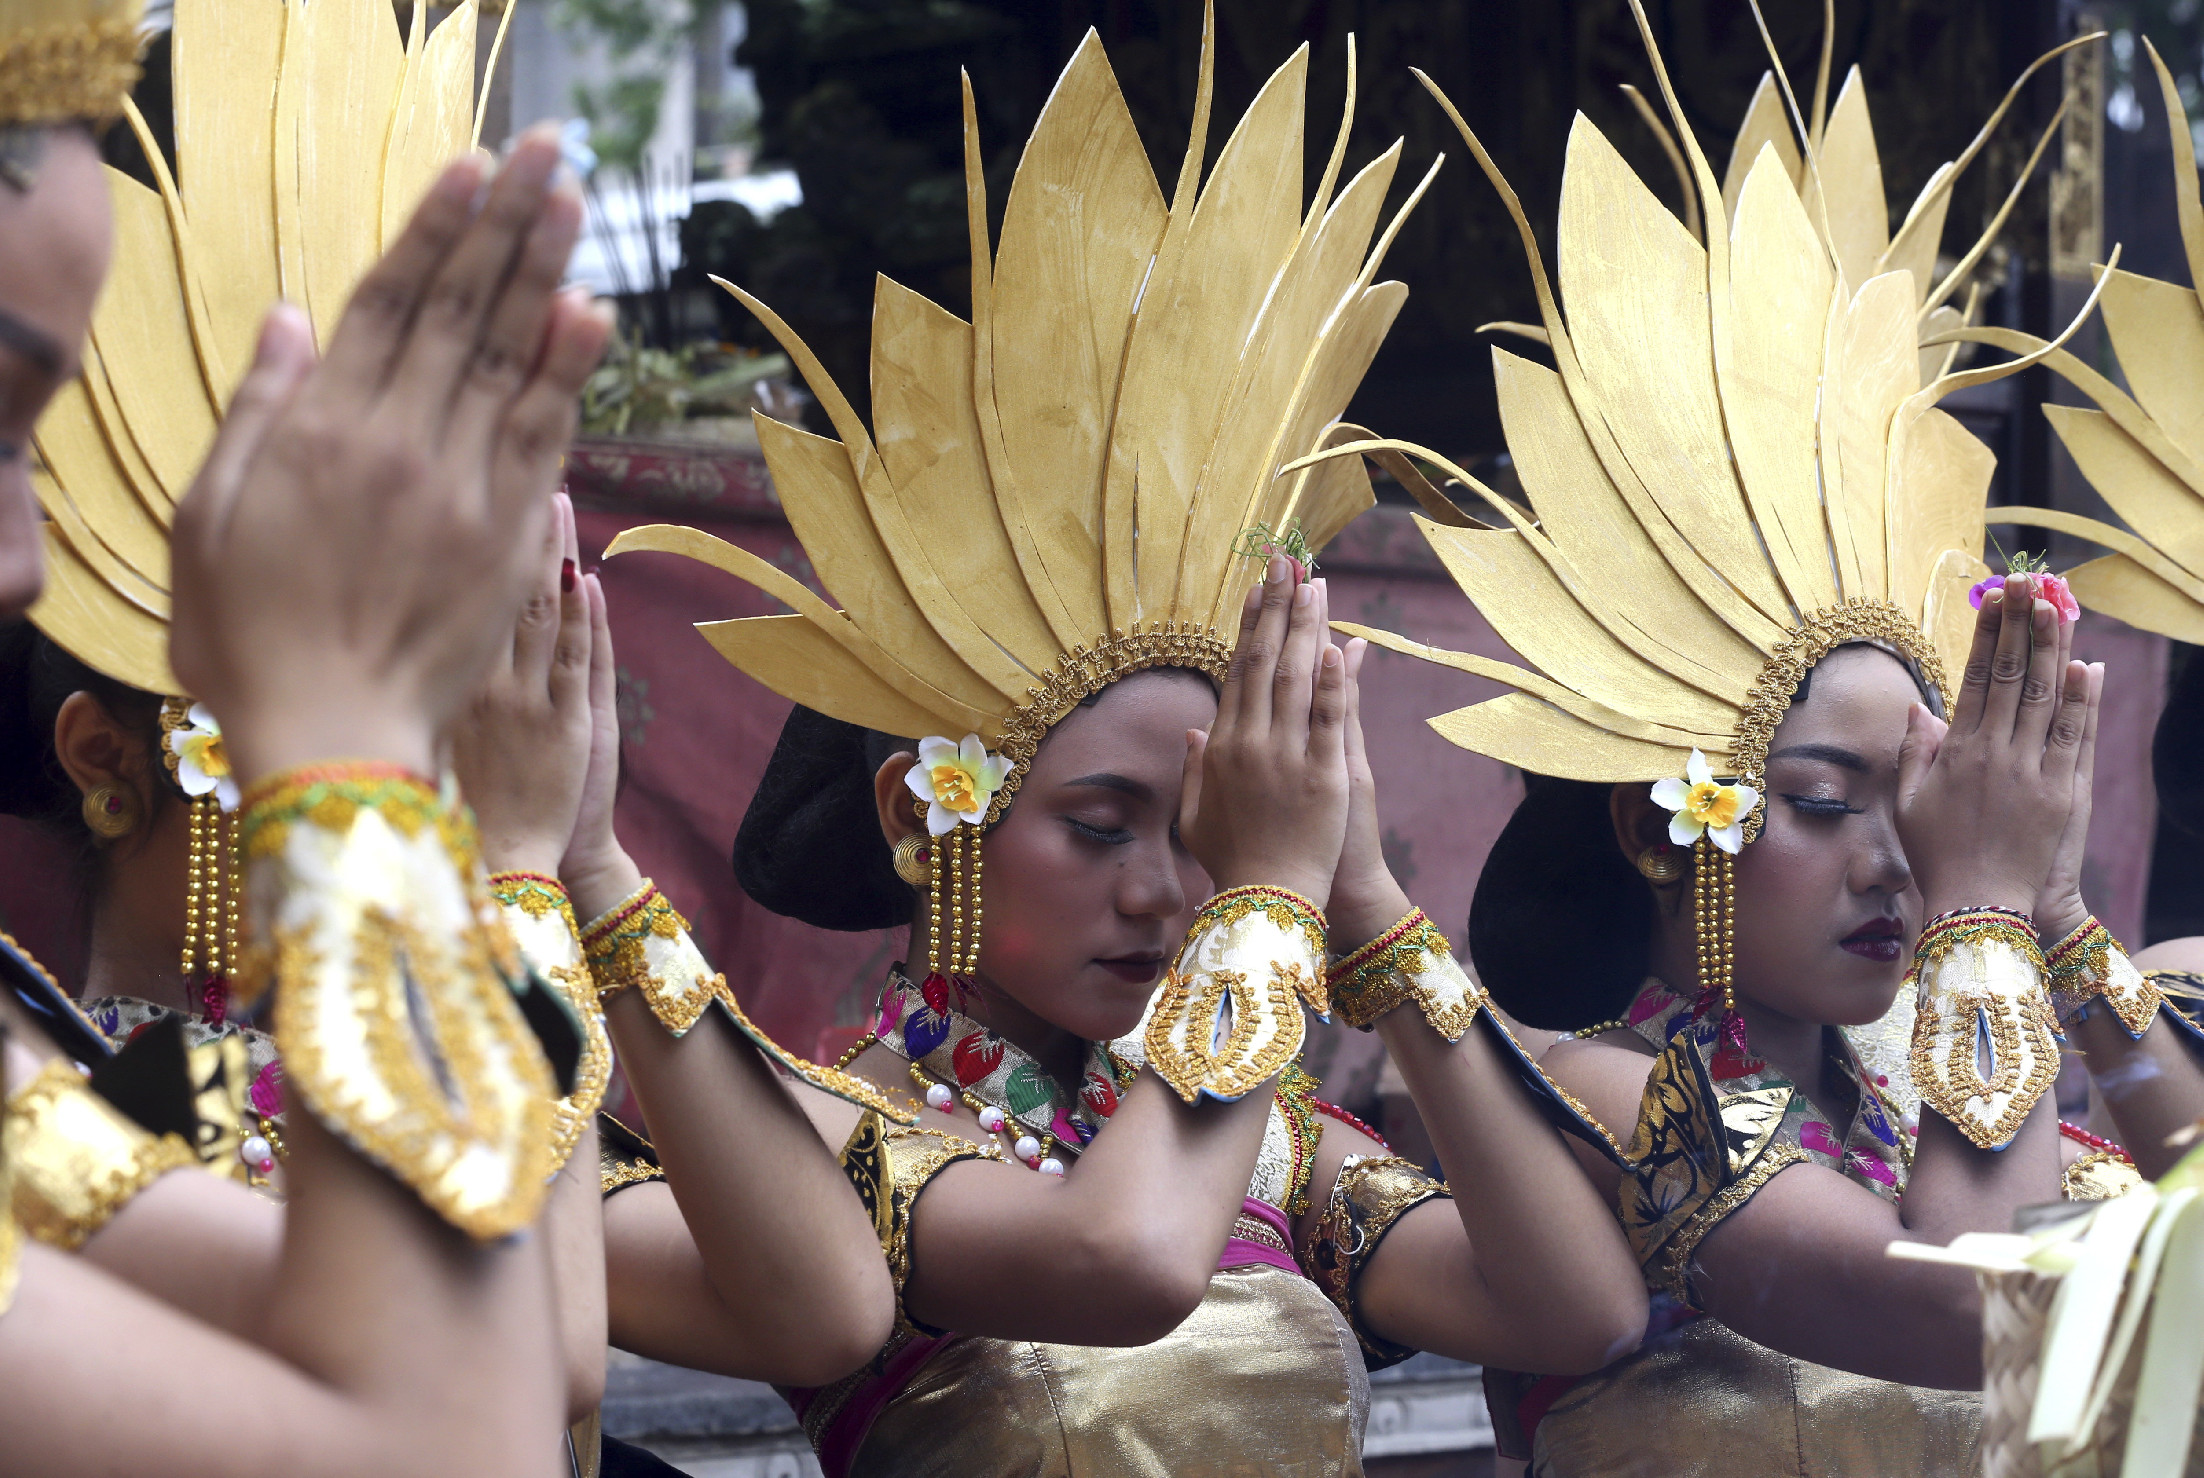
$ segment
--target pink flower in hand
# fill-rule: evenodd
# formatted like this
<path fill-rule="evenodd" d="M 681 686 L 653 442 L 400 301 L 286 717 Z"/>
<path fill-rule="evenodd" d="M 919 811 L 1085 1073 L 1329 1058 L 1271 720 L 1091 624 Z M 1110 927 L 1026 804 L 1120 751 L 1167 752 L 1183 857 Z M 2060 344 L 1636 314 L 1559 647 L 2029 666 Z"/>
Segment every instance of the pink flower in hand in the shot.
<path fill-rule="evenodd" d="M 2034 597 L 2045 600 L 2053 606 L 2062 623 L 2070 624 L 2078 620 L 2080 608 L 2064 577 L 2047 571 L 2018 568 L 2009 573 L 2024 575 L 2031 581 Z M 1983 579 L 1970 588 L 1969 599 L 1972 608 L 1979 610 L 1987 594 L 2002 589 L 2010 574 L 1999 574 Z"/>

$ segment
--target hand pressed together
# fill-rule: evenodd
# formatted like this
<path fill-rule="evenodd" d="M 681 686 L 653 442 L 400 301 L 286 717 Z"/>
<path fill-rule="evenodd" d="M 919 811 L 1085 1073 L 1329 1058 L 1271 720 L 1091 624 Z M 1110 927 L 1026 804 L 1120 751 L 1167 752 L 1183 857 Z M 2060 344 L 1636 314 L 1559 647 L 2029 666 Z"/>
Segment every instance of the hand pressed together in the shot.
<path fill-rule="evenodd" d="M 1345 668 L 1340 651 L 1328 641 L 1328 601 L 1324 581 L 1297 582 L 1290 561 L 1273 555 L 1263 583 L 1249 593 L 1215 724 L 1206 736 L 1190 732 L 1180 835 L 1219 889 L 1264 883 L 1292 889 L 1322 908 L 1339 861 L 1347 819 L 1348 785 L 1344 744 Z"/>

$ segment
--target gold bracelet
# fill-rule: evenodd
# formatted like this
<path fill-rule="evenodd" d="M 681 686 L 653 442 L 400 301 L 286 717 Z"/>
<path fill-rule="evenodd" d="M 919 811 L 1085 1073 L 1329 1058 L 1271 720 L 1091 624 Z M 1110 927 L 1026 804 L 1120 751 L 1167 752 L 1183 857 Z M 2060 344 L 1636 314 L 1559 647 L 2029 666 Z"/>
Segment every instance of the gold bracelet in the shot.
<path fill-rule="evenodd" d="M 537 1219 L 549 1174 L 557 1085 L 516 998 L 517 954 L 487 894 L 472 816 L 420 778 L 386 765 L 326 765 L 272 775 L 248 792 L 240 823 L 251 927 L 245 958 L 256 991 L 272 987 L 281 995 L 276 1021 L 287 1086 L 304 1106 L 361 1155 L 389 1170 L 446 1221 L 479 1240 L 507 1236 Z"/>
<path fill-rule="evenodd" d="M 1304 1004 L 1323 1013 L 1329 1004 L 1323 987 L 1324 917 L 1308 900 L 1281 888 L 1247 887 L 1215 896 L 1198 912 L 1186 940 L 1151 1004 L 1140 1036 L 1148 1064 L 1188 1104 L 1201 1095 L 1227 1101 L 1244 1097 L 1295 1059 L 1305 1040 Z M 1229 1013 L 1230 1029 L 1219 1031 Z"/>
<path fill-rule="evenodd" d="M 151 1136 L 96 1094 L 70 1062 L 56 1058 L 6 1103 L 4 1139 L 13 1179 L 11 1198 L 14 1219 L 36 1240 L 64 1250 L 75 1251 L 153 1181 L 170 1170 L 199 1164 L 193 1149 L 178 1135 Z"/>
<path fill-rule="evenodd" d="M 1922 930 L 1911 975 L 1917 983 L 1917 1008 L 1910 1054 L 1913 1081 L 1923 1104 L 1934 1109 L 1982 1149 L 1999 1149 L 2009 1142 L 2057 1076 L 2060 1061 L 2056 1025 L 2044 986 L 2045 966 L 2031 921 L 2009 910 L 1976 907 L 1941 915 Z"/>
<path fill-rule="evenodd" d="M 526 964 L 555 990 L 576 1018 L 582 1036 L 572 1089 L 555 1103 L 552 1136 L 553 1174 L 566 1165 L 602 1102 L 611 1075 L 612 1053 L 597 995 L 566 889 L 557 879 L 529 872 L 509 871 L 490 875 L 490 891 Z"/>
<path fill-rule="evenodd" d="M 1413 908 L 1402 920 L 1331 966 L 1330 991 L 1344 1021 L 1361 1030 L 1370 1030 L 1378 1020 L 1404 1004 L 1415 1003 L 1430 1026 L 1449 1042 L 1457 1041 L 1490 998 L 1455 962 L 1448 940 L 1420 908 Z"/>
<path fill-rule="evenodd" d="M 2064 1007 L 2059 1013 L 2062 1024 L 2091 999 L 2103 999 L 2132 1039 L 2141 1037 L 2155 1018 L 2165 996 L 2155 983 L 2137 969 L 2107 929 L 2094 915 L 2044 954 L 2049 977 L 2048 986 L 2056 1002 Z"/>

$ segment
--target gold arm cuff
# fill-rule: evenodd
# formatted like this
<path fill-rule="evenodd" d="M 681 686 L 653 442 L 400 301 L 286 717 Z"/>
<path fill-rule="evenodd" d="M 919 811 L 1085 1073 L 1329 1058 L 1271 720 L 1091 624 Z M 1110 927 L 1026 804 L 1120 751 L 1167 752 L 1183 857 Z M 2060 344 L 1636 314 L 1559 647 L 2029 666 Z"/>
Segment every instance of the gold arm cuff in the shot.
<path fill-rule="evenodd" d="M 581 1026 L 582 1046 L 571 1091 L 554 1104 L 551 1146 L 553 1174 L 565 1166 L 603 1100 L 609 1081 L 613 1056 L 592 974 L 585 960 L 579 930 L 565 888 L 555 879 L 522 871 L 492 874 L 489 885 L 507 930 L 527 964 L 563 997 Z"/>
<path fill-rule="evenodd" d="M 1330 991 L 1343 1020 L 1358 1029 L 1369 1030 L 1382 1016 L 1413 1001 L 1434 1031 L 1450 1043 L 1458 1041 L 1490 999 L 1484 989 L 1467 975 L 1453 956 L 1449 941 L 1418 907 L 1384 933 L 1334 964 L 1330 973 Z"/>
<path fill-rule="evenodd" d="M 1152 1002 L 1140 1033 L 1148 1065 L 1188 1104 L 1202 1095 L 1231 1102 L 1258 1088 L 1298 1056 L 1306 1036 L 1302 1004 L 1325 1010 L 1323 918 L 1306 900 L 1278 888 L 1237 888 L 1212 898 L 1198 913 L 1178 957 Z M 1229 1030 L 1218 1032 L 1229 1012 Z"/>
<path fill-rule="evenodd" d="M 890 1272 L 894 1293 L 897 1332 L 935 1336 L 944 1333 L 911 1319 L 904 1306 L 904 1293 L 912 1267 L 911 1218 L 917 1200 L 932 1179 L 951 1164 L 978 1158 L 1008 1163 L 999 1146 L 982 1146 L 938 1130 L 889 1124 L 875 1112 L 862 1116 L 837 1159 L 871 1219 Z"/>
<path fill-rule="evenodd" d="M 1368 1362 L 1379 1369 L 1415 1354 L 1413 1348 L 1382 1339 L 1368 1328 L 1357 1305 L 1357 1286 L 1360 1274 L 1391 1229 L 1407 1211 L 1432 1199 L 1452 1197 L 1450 1189 L 1410 1161 L 1400 1157 L 1350 1155 L 1344 1160 L 1330 1196 L 1315 1225 L 1304 1263 L 1314 1283 L 1341 1312 L 1356 1335 Z"/>
<path fill-rule="evenodd" d="M 2093 915 L 2079 928 L 2044 953 L 2049 988 L 2056 1000 L 2078 1002 L 2100 997 L 2118 1018 L 2131 1038 L 2139 1038 L 2148 1030 L 2165 998 L 2154 981 L 2138 970 L 2115 939 Z M 2063 1020 L 2072 1007 L 2059 1013 Z"/>
<path fill-rule="evenodd" d="M 1801 1147 L 1775 1144 L 1741 1176 L 1708 1199 L 1673 1236 L 1654 1275 L 1657 1288 L 1697 1311 L 1704 1312 L 1691 1284 L 1691 1263 L 1700 1242 L 1729 1216 L 1748 1202 L 1774 1175 L 1793 1164 L 1806 1162 L 1809 1157 Z"/>
<path fill-rule="evenodd" d="M 2025 921 L 2003 912 L 1971 911 L 1932 921 L 1916 950 L 1917 1010 L 1910 1056 L 1914 1084 L 1924 1105 L 1936 1110 L 1980 1148 L 1995 1149 L 2007 1144 L 2056 1078 L 2060 1060 L 2055 1022 L 2044 986 L 2044 960 Z"/>
<path fill-rule="evenodd" d="M 247 796 L 239 831 L 247 875 L 249 942 L 244 959 L 256 987 L 280 992 L 276 1034 L 289 1088 L 336 1135 L 411 1187 L 436 1214 L 478 1240 L 505 1236 L 535 1221 L 550 1180 L 553 1110 L 558 1088 L 515 996 L 517 956 L 487 894 L 472 818 L 420 779 L 381 766 L 331 765 L 272 776 Z"/>
<path fill-rule="evenodd" d="M 14 1219 L 35 1239 L 63 1250 L 76 1250 L 147 1186 L 171 1169 L 199 1164 L 193 1149 L 178 1135 L 150 1136 L 93 1092 L 73 1065 L 57 1058 L 7 1101 L 5 1120 L 6 1153 L 12 1176 L 11 1201 Z"/>

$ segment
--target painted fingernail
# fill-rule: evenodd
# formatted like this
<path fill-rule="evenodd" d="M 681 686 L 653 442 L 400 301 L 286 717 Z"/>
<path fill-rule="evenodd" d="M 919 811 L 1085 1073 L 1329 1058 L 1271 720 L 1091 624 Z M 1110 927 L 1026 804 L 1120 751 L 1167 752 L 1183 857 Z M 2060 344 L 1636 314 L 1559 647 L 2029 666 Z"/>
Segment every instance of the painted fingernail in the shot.
<path fill-rule="evenodd" d="M 560 584 L 562 592 L 572 594 L 577 582 L 577 564 L 572 558 L 562 559 L 560 575 Z"/>

